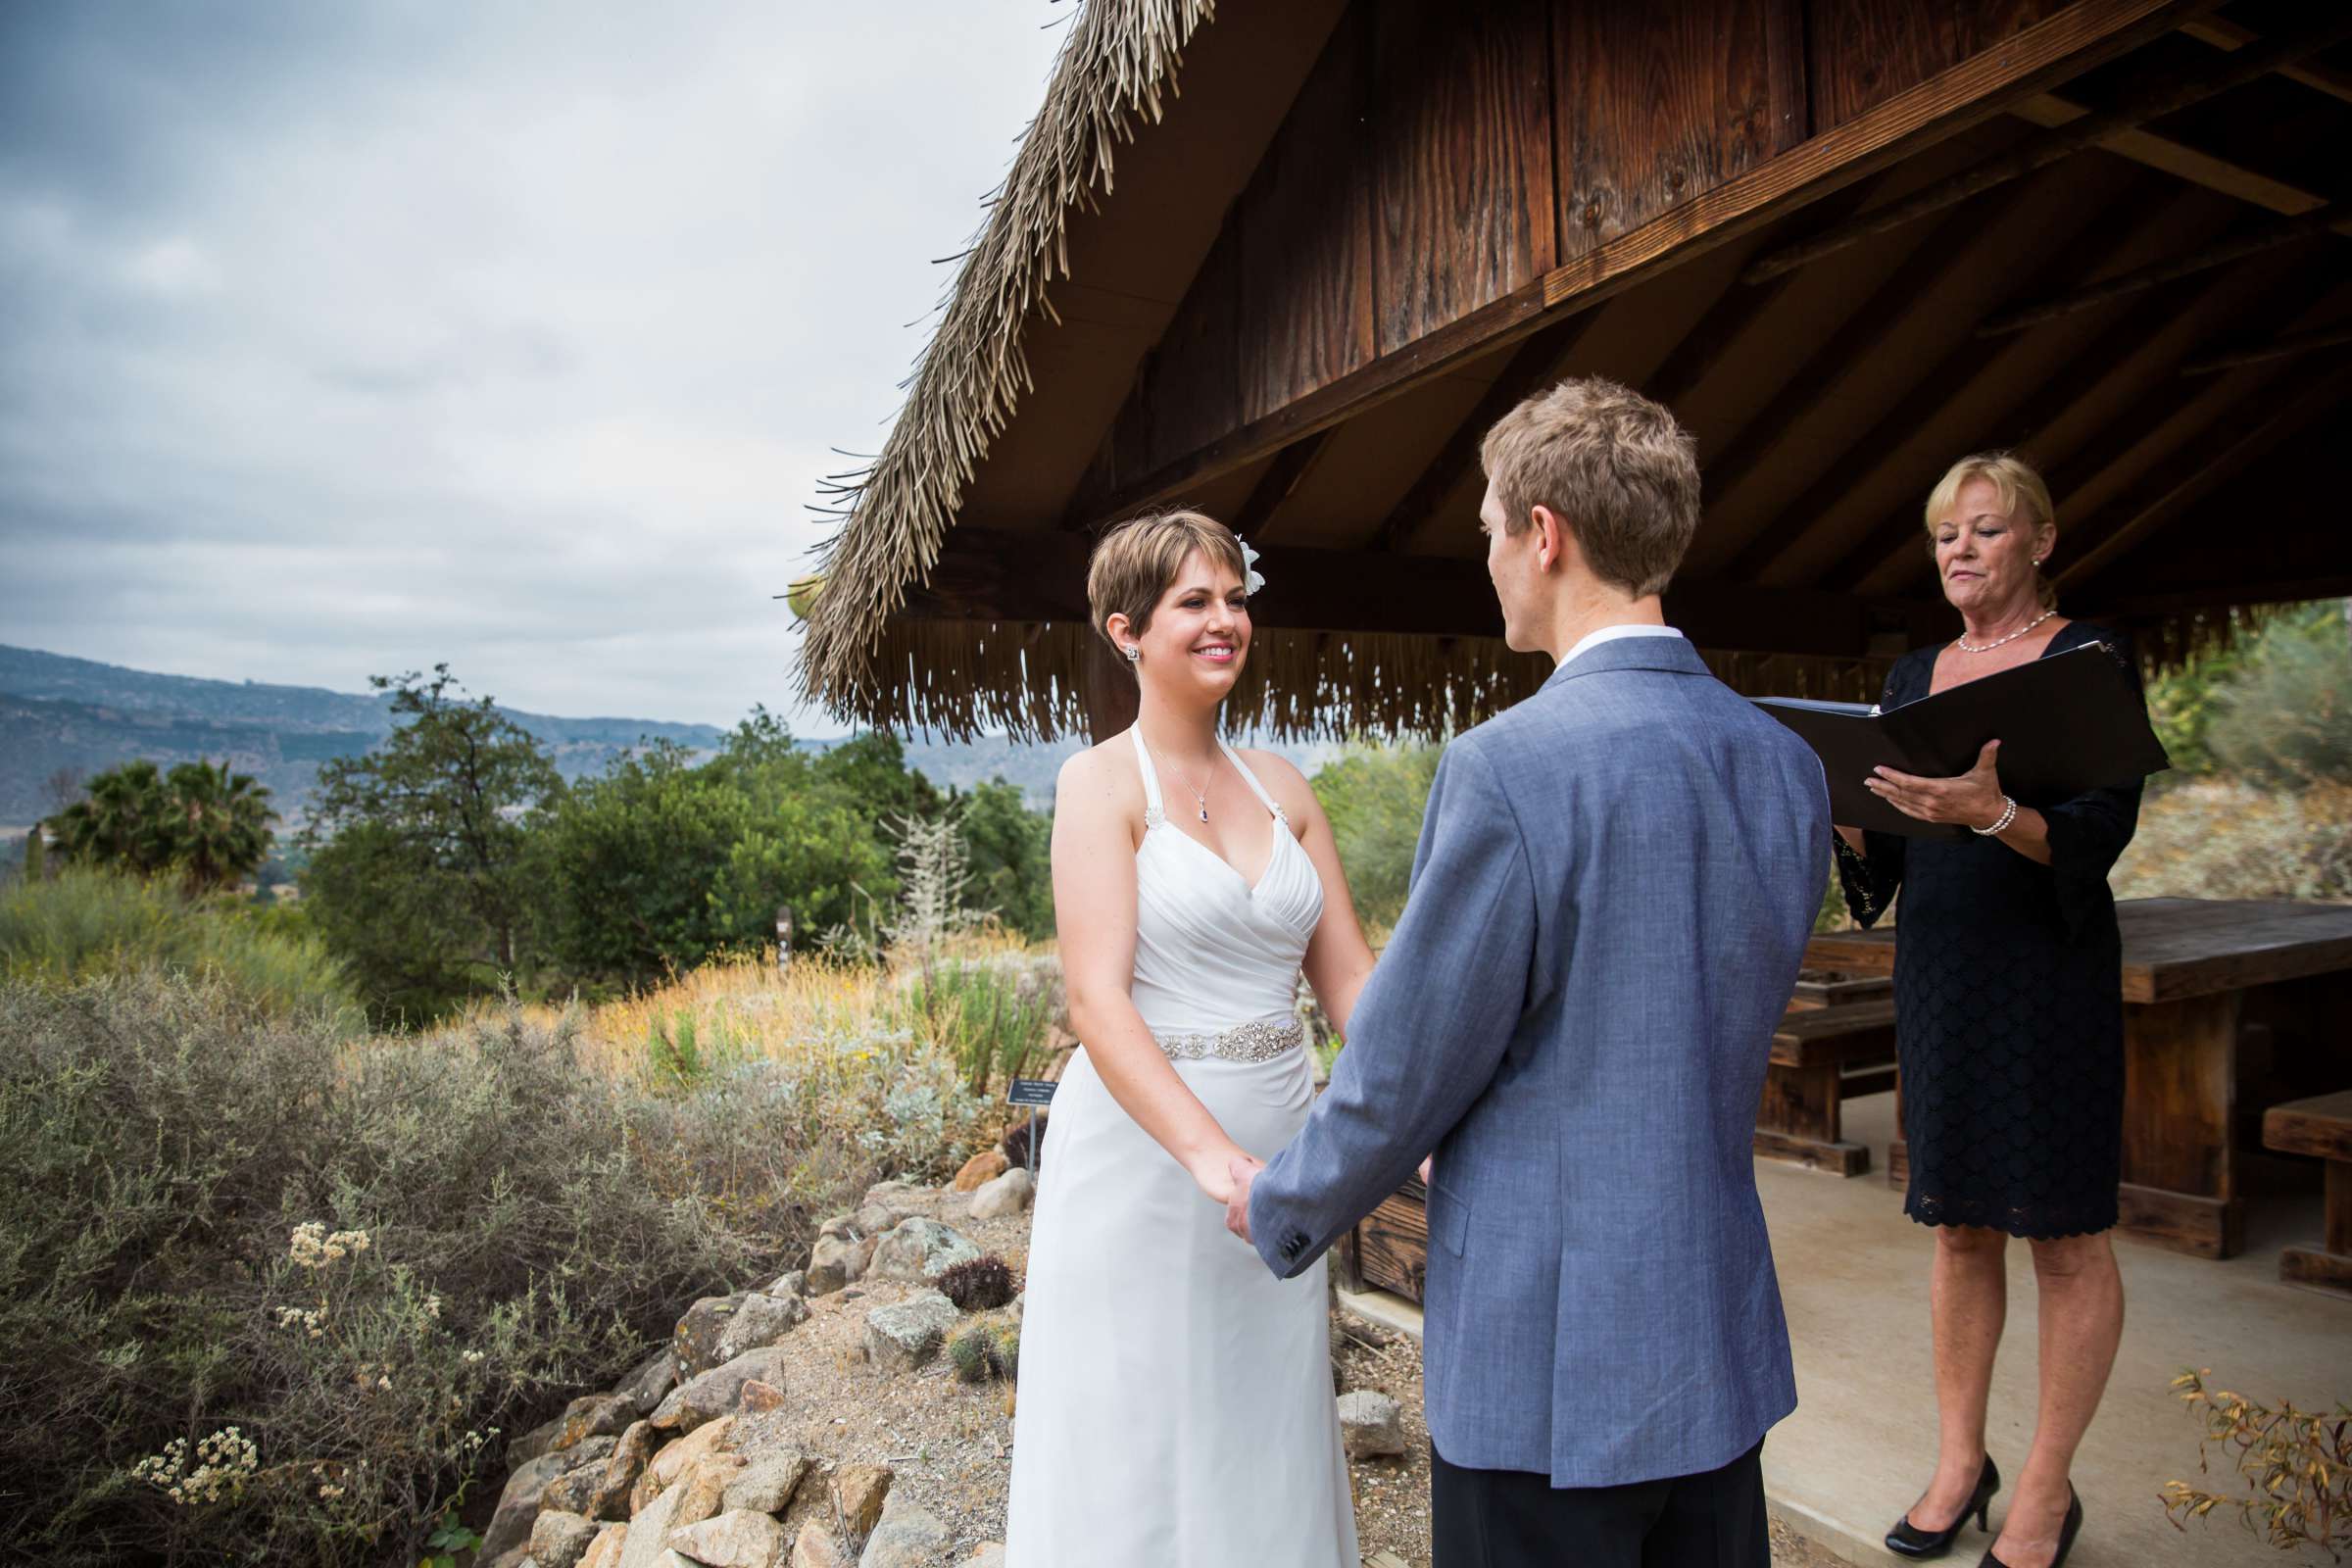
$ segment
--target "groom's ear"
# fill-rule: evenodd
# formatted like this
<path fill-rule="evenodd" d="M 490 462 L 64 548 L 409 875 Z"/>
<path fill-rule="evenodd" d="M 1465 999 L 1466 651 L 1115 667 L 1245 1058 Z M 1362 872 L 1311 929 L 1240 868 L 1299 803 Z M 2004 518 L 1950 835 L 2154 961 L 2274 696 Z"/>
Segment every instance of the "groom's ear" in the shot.
<path fill-rule="evenodd" d="M 1540 569 L 1548 572 L 1556 568 L 1568 554 L 1570 534 L 1565 520 L 1549 508 L 1539 504 L 1531 509 L 1531 525 L 1537 533 L 1537 560 Z"/>

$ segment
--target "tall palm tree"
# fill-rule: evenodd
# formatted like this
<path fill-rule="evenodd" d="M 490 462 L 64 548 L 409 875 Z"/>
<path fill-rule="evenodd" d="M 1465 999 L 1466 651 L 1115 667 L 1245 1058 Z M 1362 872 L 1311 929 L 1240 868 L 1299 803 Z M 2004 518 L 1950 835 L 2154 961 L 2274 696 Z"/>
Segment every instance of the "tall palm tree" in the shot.
<path fill-rule="evenodd" d="M 164 782 L 155 763 L 141 760 L 102 773 L 90 781 L 83 796 L 53 818 L 66 859 L 149 874 L 167 867 L 172 859 L 171 821 Z"/>
<path fill-rule="evenodd" d="M 179 868 L 189 893 L 198 894 L 233 885 L 259 868 L 268 856 L 271 836 L 268 825 L 274 814 L 268 803 L 270 791 L 250 775 L 232 773 L 202 760 L 174 766 L 165 783 L 172 820 L 172 863 Z"/>

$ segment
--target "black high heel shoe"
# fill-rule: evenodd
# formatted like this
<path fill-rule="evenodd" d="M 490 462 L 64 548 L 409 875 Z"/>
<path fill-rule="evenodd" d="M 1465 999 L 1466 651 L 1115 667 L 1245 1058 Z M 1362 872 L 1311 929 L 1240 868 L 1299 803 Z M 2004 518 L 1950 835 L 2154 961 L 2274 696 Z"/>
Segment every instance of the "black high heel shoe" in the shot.
<path fill-rule="evenodd" d="M 1986 1454 L 1974 1492 L 1950 1526 L 1939 1531 L 1925 1531 L 1911 1524 L 1907 1512 L 1885 1537 L 1885 1545 L 1894 1553 L 1914 1560 L 1943 1556 L 1973 1514 L 1981 1531 L 1988 1530 L 1989 1501 L 2000 1488 L 2000 1476 L 1990 1454 Z"/>
<path fill-rule="evenodd" d="M 2083 1522 L 2083 1510 L 2079 1496 L 2070 1484 L 2070 1505 L 2064 1520 L 2058 1545 L 2050 1568 L 2062 1568 Z M 2008 1568 L 1988 1547 L 1978 1568 Z"/>

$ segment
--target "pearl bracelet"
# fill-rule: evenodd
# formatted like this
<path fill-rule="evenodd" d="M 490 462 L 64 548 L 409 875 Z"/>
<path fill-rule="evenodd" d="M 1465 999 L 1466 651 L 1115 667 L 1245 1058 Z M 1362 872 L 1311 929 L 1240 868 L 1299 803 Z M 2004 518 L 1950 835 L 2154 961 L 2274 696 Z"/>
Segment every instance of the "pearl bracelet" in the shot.
<path fill-rule="evenodd" d="M 1986 827 L 1972 827 L 1971 831 L 1979 836 L 1993 837 L 2006 830 L 2014 821 L 2019 808 L 2015 799 L 2003 794 L 2004 810 L 1994 823 Z"/>

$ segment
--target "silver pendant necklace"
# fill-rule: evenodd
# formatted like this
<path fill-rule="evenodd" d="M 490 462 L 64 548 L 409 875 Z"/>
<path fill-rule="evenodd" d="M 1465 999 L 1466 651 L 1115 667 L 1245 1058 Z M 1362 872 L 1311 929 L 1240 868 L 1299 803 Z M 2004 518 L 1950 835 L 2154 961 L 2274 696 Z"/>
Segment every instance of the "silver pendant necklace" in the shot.
<path fill-rule="evenodd" d="M 2014 631 L 2001 637 L 1981 645 L 1971 644 L 1964 634 L 1955 640 L 1954 645 L 1964 653 L 1977 654 L 1988 652 L 2024 636 L 2053 616 L 2057 611 L 2053 608 L 2044 612 Z"/>
<path fill-rule="evenodd" d="M 1199 820 L 1204 824 L 1209 822 L 1205 800 L 1205 788 L 1195 788 L 1187 776 L 1170 765 L 1160 763 L 1147 741 L 1146 746 L 1147 753 L 1152 755 L 1155 765 L 1165 767 L 1167 771 L 1174 772 L 1189 793 L 1194 794 L 1197 802 Z M 1215 762 L 1213 758 L 1207 783 L 1213 785 Z"/>

